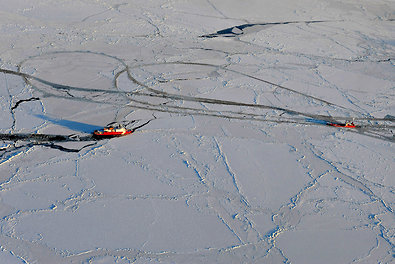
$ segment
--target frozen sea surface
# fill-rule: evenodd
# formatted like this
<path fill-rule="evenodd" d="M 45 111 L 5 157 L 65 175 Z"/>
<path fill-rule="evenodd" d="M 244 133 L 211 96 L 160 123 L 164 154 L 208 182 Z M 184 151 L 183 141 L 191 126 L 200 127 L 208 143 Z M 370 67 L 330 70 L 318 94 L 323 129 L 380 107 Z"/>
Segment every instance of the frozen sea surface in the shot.
<path fill-rule="evenodd" d="M 391 1 L 254 0 L 118 1 L 0 0 L 0 246 L 0 263 L 315 263 L 393 263 L 395 236 L 395 169 L 394 133 L 395 112 L 394 35 L 395 3 Z M 92 132 L 112 122 L 118 122 L 135 131 L 132 135 L 102 140 L 92 137 Z M 328 124 L 342 124 L 352 120 L 357 128 L 332 127 Z"/>

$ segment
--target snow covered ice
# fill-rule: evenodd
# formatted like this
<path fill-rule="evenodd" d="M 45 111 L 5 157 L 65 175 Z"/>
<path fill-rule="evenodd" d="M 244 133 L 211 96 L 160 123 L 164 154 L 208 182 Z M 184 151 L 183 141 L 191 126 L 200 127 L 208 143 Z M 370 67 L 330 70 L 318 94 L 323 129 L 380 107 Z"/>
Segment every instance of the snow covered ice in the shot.
<path fill-rule="evenodd" d="M 395 174 L 394 166 L 395 92 L 394 56 L 395 52 L 395 1 L 252 0 L 246 1 L 226 0 L 118 1 L 0 0 L 0 238 L 0 263 L 330 263 L 390 263 L 394 262 L 395 224 L 394 210 Z M 115 121 L 137 130 L 131 135 L 107 139 L 95 139 L 91 133 Z M 352 120 L 357 128 L 332 127 L 327 124 L 342 124 Z"/>

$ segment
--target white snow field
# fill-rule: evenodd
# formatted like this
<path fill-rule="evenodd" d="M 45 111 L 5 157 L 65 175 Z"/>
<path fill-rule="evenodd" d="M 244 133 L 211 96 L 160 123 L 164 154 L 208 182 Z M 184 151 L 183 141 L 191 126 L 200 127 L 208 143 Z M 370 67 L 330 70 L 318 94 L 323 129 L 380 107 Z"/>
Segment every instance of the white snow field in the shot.
<path fill-rule="evenodd" d="M 0 0 L 0 263 L 228 263 L 340 263 L 394 263 L 395 223 L 395 67 L 395 2 L 388 0 L 270 0 L 96 0 Z M 123 137 L 102 139 L 93 137 L 92 132 L 112 122 L 122 123 L 135 133 Z M 350 128 L 330 126 L 352 120 L 357 127 Z"/>

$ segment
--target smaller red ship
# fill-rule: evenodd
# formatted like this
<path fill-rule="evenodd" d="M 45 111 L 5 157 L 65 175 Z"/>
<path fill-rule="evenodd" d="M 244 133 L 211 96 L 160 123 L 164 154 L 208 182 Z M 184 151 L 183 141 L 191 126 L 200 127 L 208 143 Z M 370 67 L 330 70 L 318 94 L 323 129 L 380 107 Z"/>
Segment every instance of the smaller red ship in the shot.
<path fill-rule="evenodd" d="M 105 138 L 118 137 L 130 134 L 134 132 L 134 130 L 129 130 L 120 124 L 111 124 L 99 130 L 95 130 L 92 135 L 98 138 Z"/>
<path fill-rule="evenodd" d="M 357 126 L 352 122 L 348 122 L 344 123 L 327 123 L 327 125 L 336 127 L 351 128 L 356 128 Z"/>

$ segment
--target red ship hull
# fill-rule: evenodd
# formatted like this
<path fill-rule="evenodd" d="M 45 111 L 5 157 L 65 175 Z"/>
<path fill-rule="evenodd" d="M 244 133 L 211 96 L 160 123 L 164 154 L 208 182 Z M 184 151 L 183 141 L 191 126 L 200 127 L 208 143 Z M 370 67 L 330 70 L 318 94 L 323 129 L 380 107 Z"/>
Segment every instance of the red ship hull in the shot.
<path fill-rule="evenodd" d="M 356 128 L 356 125 L 350 124 L 340 124 L 332 123 L 328 123 L 329 126 L 337 127 L 348 128 Z"/>
<path fill-rule="evenodd" d="M 124 136 L 133 133 L 133 131 L 129 130 L 121 132 L 115 132 L 97 131 L 96 131 L 92 134 L 96 137 L 104 138 L 117 137 Z"/>

